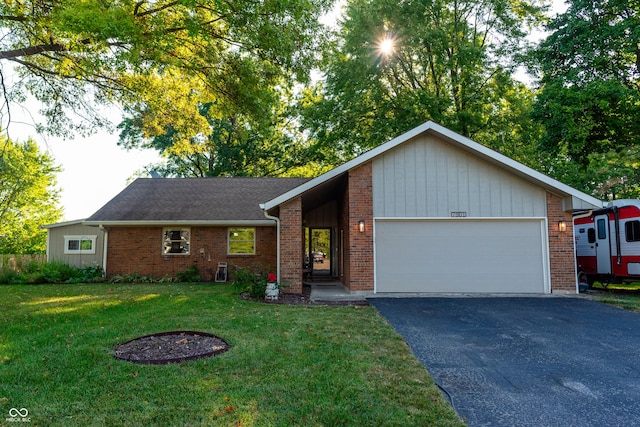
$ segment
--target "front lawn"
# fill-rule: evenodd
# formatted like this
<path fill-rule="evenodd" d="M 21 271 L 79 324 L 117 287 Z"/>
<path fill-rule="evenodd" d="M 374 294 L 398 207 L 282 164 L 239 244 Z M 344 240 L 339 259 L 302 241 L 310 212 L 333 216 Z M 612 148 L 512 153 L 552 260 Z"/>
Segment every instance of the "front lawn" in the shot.
<path fill-rule="evenodd" d="M 0 286 L 0 426 L 7 420 L 12 409 L 27 408 L 31 426 L 49 425 L 176 426 L 184 425 L 263 426 L 321 425 L 386 426 L 463 425 L 404 342 L 372 307 L 315 307 L 270 305 L 238 299 L 227 284 L 149 285 L 95 284 L 91 285 Z M 114 359 L 113 348 L 118 344 L 143 335 L 172 330 L 195 330 L 215 334 L 230 343 L 230 351 L 213 358 L 170 365 L 139 365 Z"/>

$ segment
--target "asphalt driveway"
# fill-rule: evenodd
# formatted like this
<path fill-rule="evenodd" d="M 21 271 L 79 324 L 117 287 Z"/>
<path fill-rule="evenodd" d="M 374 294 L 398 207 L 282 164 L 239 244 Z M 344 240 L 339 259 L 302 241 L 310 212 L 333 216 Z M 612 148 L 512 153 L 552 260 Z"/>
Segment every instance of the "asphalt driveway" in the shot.
<path fill-rule="evenodd" d="M 460 416 L 471 426 L 623 426 L 640 425 L 640 315 L 580 298 L 374 298 L 368 299 L 404 338 L 449 399 Z"/>

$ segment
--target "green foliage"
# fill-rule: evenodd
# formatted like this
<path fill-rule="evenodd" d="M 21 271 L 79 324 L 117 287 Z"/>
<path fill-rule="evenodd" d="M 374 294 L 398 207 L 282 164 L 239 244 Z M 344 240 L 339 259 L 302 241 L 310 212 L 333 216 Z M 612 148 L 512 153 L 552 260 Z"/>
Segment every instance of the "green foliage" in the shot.
<path fill-rule="evenodd" d="M 170 177 L 245 176 L 281 176 L 294 169 L 307 168 L 301 175 L 311 176 L 319 174 L 320 170 L 314 167 L 318 156 L 308 147 L 304 137 L 291 125 L 284 109 L 286 100 L 282 97 L 275 97 L 258 114 L 239 113 L 227 118 L 214 118 L 215 106 L 210 102 L 200 105 L 198 113 L 201 119 L 205 119 L 208 127 L 206 133 L 186 134 L 171 124 L 159 134 L 150 138 L 144 135 L 144 112 L 135 113 L 132 117 L 126 117 L 119 126 L 121 130 L 119 143 L 127 148 L 141 147 L 155 149 L 166 158 L 162 164 L 147 166 L 163 176 Z"/>
<path fill-rule="evenodd" d="M 41 102 L 46 123 L 41 128 L 63 137 L 70 134 L 69 129 L 87 132 L 106 124 L 97 106 L 116 102 L 142 118 L 144 131 L 147 136 L 164 133 L 170 126 L 186 138 L 201 134 L 208 135 L 207 122 L 198 116 L 198 108 L 207 101 L 215 105 L 214 118 L 232 117 L 241 112 L 253 114 L 268 113 L 271 99 L 278 94 L 270 90 L 275 84 L 305 80 L 315 60 L 315 55 L 322 33 L 318 17 L 332 5 L 330 0 L 298 0 L 236 3 L 214 0 L 144 1 L 49 0 L 45 1 L 5 1 L 0 3 L 0 22 L 3 36 L 0 40 L 0 61 L 13 61 L 22 76 L 12 88 L 2 88 L 19 102 L 29 93 Z"/>
<path fill-rule="evenodd" d="M 640 175 L 638 149 L 640 145 L 640 49 L 640 11 L 637 4 L 623 0 L 571 0 L 567 11 L 551 21 L 547 28 L 551 33 L 535 51 L 533 66 L 541 75 L 541 87 L 535 106 L 534 117 L 546 128 L 539 147 L 547 159 L 548 174 L 602 198 L 639 197 L 638 179 Z M 575 167 L 567 167 L 567 163 L 575 163 Z"/>
<path fill-rule="evenodd" d="M 101 282 L 103 274 L 101 267 L 97 266 L 91 266 L 80 268 L 56 261 L 50 262 L 31 262 L 19 269 L 13 269 L 6 267 L 0 269 L 0 284 L 45 284 L 68 283 L 82 283 Z"/>
<path fill-rule="evenodd" d="M 267 284 L 268 271 L 261 264 L 254 264 L 247 267 L 245 267 L 234 265 L 231 266 L 231 279 L 233 282 L 234 289 L 238 292 L 248 292 L 252 297 L 260 299 L 264 298 Z"/>
<path fill-rule="evenodd" d="M 198 265 L 192 264 L 190 267 L 183 271 L 178 271 L 176 274 L 177 281 L 185 283 L 188 282 L 201 282 L 201 277 L 199 271 Z"/>
<path fill-rule="evenodd" d="M 537 130 L 528 115 L 533 94 L 527 88 L 510 77 L 514 64 L 513 58 L 524 46 L 523 26 L 537 24 L 542 18 L 542 10 L 537 1 L 455 1 L 437 0 L 433 2 L 381 0 L 354 0 L 347 3 L 344 20 L 324 66 L 326 81 L 304 92 L 299 104 L 302 123 L 321 144 L 345 160 L 402 133 L 428 120 L 432 120 L 462 134 L 499 149 L 504 145 L 509 151 L 536 135 Z M 385 54 L 378 47 L 384 37 L 393 39 L 394 50 Z"/>
<path fill-rule="evenodd" d="M 62 215 L 62 209 L 58 206 L 59 198 L 59 193 L 56 187 L 56 174 L 60 171 L 59 167 L 54 166 L 52 158 L 47 154 L 40 153 L 37 144 L 32 140 L 22 143 L 15 142 L 0 137 L 0 254 L 23 254 L 44 253 L 46 249 L 46 231 L 38 228 L 42 225 L 57 222 Z"/>

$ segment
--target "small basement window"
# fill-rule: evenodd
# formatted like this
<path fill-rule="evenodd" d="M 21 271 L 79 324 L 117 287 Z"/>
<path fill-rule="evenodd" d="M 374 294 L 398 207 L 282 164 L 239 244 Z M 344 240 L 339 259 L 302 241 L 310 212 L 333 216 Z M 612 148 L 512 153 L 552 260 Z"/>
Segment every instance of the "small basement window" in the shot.
<path fill-rule="evenodd" d="M 190 250 L 190 230 L 186 228 L 178 229 L 180 228 L 165 228 L 163 231 L 163 255 L 188 255 Z"/>
<path fill-rule="evenodd" d="M 255 228 L 228 228 L 228 255 L 255 255 Z"/>
<path fill-rule="evenodd" d="M 625 234 L 627 242 L 633 242 L 640 241 L 640 221 L 636 220 L 632 221 L 625 222 Z"/>
<path fill-rule="evenodd" d="M 64 254 L 95 254 L 95 248 L 97 237 L 96 235 L 86 236 L 82 236 L 64 235 Z"/>

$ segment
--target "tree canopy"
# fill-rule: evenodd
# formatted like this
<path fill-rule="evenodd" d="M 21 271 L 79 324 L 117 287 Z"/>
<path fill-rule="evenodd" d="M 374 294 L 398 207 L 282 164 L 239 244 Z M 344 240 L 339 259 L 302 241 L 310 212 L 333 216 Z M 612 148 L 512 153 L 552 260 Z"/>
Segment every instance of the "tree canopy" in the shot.
<path fill-rule="evenodd" d="M 544 7 L 537 1 L 518 1 L 438 0 L 427 2 L 412 0 L 399 3 L 391 0 L 353 0 L 347 3 L 345 14 L 331 51 L 326 55 L 325 80 L 318 87 L 307 89 L 301 102 L 302 120 L 318 140 L 349 157 L 383 142 L 427 120 L 433 120 L 462 134 L 514 155 L 523 138 L 527 139 L 539 131 L 526 114 L 533 100 L 533 93 L 511 77 L 515 64 L 514 55 L 523 50 L 528 27 L 535 25 L 543 19 Z"/>
<path fill-rule="evenodd" d="M 536 71 L 540 73 L 540 89 L 535 106 L 534 118 L 544 125 L 545 131 L 540 141 L 541 149 L 548 157 L 546 172 L 568 183 L 605 198 L 640 196 L 639 180 L 640 171 L 640 3 L 623 0 L 572 0 L 566 12 L 549 21 L 548 29 L 551 33 L 540 45 L 536 52 Z"/>
<path fill-rule="evenodd" d="M 57 222 L 62 216 L 62 209 L 58 206 L 59 198 L 59 193 L 56 187 L 56 175 L 60 170 L 49 155 L 40 152 L 36 143 L 32 139 L 24 143 L 15 142 L 0 138 L 0 253 L 13 254 L 45 253 L 46 248 L 46 232 L 38 228 L 42 225 Z"/>
<path fill-rule="evenodd" d="M 304 80 L 313 62 L 321 27 L 317 17 L 330 6 L 330 0 L 282 0 L 235 2 L 212 0 L 8 0 L 0 3 L 0 62 L 12 61 L 22 78 L 12 89 L 3 85 L 3 94 L 8 106 L 11 101 L 22 101 L 29 93 L 41 102 L 46 123 L 40 129 L 63 136 L 70 131 L 89 131 L 106 123 L 97 106 L 114 102 L 141 119 L 144 132 L 150 136 L 163 133 L 169 127 L 187 138 L 210 130 L 209 123 L 198 112 L 202 104 L 210 103 L 209 115 L 216 118 L 230 117 L 238 112 L 258 114 L 268 108 L 273 96 L 272 87 L 292 79 Z"/>

